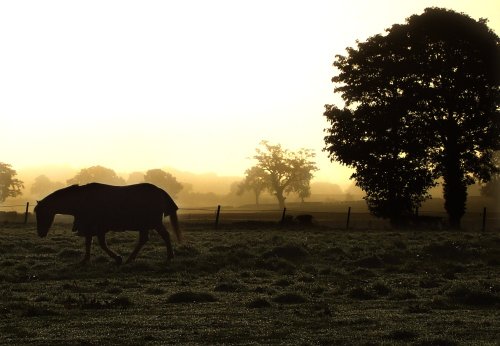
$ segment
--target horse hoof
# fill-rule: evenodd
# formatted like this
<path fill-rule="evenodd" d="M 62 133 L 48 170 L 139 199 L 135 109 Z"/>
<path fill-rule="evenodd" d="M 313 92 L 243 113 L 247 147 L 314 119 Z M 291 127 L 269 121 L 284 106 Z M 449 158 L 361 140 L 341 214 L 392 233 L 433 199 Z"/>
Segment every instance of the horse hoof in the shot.
<path fill-rule="evenodd" d="M 117 265 L 121 265 L 123 262 L 123 260 L 121 256 L 117 256 L 116 258 L 115 256 L 115 261 Z"/>

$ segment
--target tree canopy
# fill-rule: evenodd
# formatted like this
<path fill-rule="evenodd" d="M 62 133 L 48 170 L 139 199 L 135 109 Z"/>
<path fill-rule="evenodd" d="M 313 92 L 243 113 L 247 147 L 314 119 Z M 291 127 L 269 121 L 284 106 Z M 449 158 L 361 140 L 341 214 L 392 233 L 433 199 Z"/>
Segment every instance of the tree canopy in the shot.
<path fill-rule="evenodd" d="M 285 198 L 284 194 L 293 192 L 297 193 L 300 197 L 304 198 L 310 196 L 310 181 L 313 176 L 313 172 L 318 169 L 312 160 L 315 156 L 313 151 L 309 149 L 301 149 L 295 152 L 282 148 L 280 144 L 273 145 L 266 141 L 262 141 L 260 144 L 262 148 L 256 148 L 256 153 L 253 157 L 258 163 L 246 171 L 246 177 L 241 187 L 244 189 L 253 189 L 258 200 L 257 192 L 260 193 L 265 188 L 277 198 L 280 208 L 284 208 L 285 204 Z"/>
<path fill-rule="evenodd" d="M 347 106 L 343 109 L 327 104 L 325 114 L 330 124 L 325 141 L 330 158 L 352 167 L 357 171 L 352 176 L 367 193 L 367 200 L 372 211 L 381 216 L 393 217 L 393 205 L 400 205 L 399 213 L 409 212 L 427 197 L 427 191 L 438 177 L 443 178 L 445 204 L 451 227 L 458 227 L 465 210 L 467 185 L 477 180 L 488 181 L 496 169 L 492 162 L 492 153 L 500 148 L 499 137 L 499 37 L 486 26 L 486 19 L 477 21 L 464 14 L 440 8 L 427 8 L 422 15 L 414 15 L 407 19 L 405 24 L 397 24 L 386 30 L 387 34 L 370 37 L 366 42 L 358 42 L 356 48 L 347 48 L 347 56 L 337 55 L 334 64 L 339 72 L 332 80 L 335 84 L 335 92 L 340 93 Z"/>
<path fill-rule="evenodd" d="M 144 181 L 155 185 L 163 189 L 169 193 L 173 198 L 183 189 L 183 185 L 179 183 L 175 177 L 171 174 L 164 171 L 160 169 L 152 169 L 148 170 L 144 176 Z"/>
<path fill-rule="evenodd" d="M 82 169 L 76 176 L 66 181 L 69 185 L 74 184 L 86 184 L 96 182 L 113 185 L 125 185 L 125 180 L 116 174 L 116 172 L 112 169 L 100 166 L 94 166 Z"/>
<path fill-rule="evenodd" d="M 0 162 L 0 203 L 5 201 L 9 197 L 15 197 L 21 195 L 22 193 L 21 189 L 23 189 L 24 185 L 22 181 L 16 178 L 17 172 L 13 169 L 12 169 L 10 164 L 5 164 L 7 163 Z"/>

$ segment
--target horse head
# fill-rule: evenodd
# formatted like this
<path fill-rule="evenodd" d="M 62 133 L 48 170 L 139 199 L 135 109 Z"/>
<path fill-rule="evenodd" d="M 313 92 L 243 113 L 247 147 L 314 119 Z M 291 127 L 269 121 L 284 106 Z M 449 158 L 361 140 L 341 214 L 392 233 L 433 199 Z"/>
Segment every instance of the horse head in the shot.
<path fill-rule="evenodd" d="M 37 232 L 40 237 L 45 237 L 47 234 L 54 220 L 55 214 L 54 212 L 50 210 L 46 204 L 42 202 L 38 202 L 34 209 L 36 216 L 37 228 Z"/>

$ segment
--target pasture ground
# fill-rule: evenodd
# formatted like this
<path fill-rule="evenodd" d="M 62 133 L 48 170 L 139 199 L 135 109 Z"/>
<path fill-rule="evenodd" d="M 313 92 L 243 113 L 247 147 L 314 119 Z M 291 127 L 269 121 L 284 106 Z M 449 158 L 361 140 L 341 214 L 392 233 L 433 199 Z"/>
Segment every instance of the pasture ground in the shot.
<path fill-rule="evenodd" d="M 170 263 L 166 263 L 166 251 L 159 237 L 152 232 L 150 241 L 133 264 L 117 266 L 94 244 L 91 264 L 83 267 L 77 264 L 83 253 L 83 239 L 74 235 L 69 224 L 56 224 L 45 239 L 37 238 L 34 224 L 22 225 L 7 224 L 0 226 L 0 344 L 73 345 L 239 344 L 329 345 L 334 344 L 412 344 L 416 345 L 497 344 L 500 326 L 500 233 L 436 231 L 344 231 L 312 226 L 306 227 L 294 225 L 283 227 L 270 223 L 249 222 L 227 225 L 216 231 L 210 226 L 183 223 L 186 238 L 185 245 L 175 244 L 176 258 Z M 125 256 L 133 249 L 137 233 L 109 233 L 109 246 Z"/>

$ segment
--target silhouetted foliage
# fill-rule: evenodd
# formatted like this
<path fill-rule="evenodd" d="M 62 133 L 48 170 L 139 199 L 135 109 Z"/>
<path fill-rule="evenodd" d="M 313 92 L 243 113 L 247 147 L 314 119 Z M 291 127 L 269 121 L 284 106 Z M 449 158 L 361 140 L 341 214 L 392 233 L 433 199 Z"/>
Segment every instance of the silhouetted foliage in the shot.
<path fill-rule="evenodd" d="M 56 190 L 64 187 L 64 184 L 60 182 L 55 182 L 51 181 L 48 177 L 44 175 L 39 175 L 41 176 L 36 177 L 33 184 L 32 185 L 30 190 L 31 194 L 37 197 L 43 197 Z"/>
<path fill-rule="evenodd" d="M 18 196 L 22 194 L 21 189 L 24 188 L 23 182 L 20 180 L 15 178 L 17 172 L 11 168 L 11 165 L 6 163 L 0 162 L 0 202 L 4 202 L 8 197 L 14 197 Z"/>
<path fill-rule="evenodd" d="M 458 227 L 465 210 L 467 186 L 476 180 L 489 181 L 495 170 L 492 160 L 493 151 L 500 147 L 499 132 L 499 37 L 488 28 L 484 19 L 477 21 L 464 14 L 438 8 L 427 8 L 423 14 L 410 16 L 404 24 L 397 24 L 386 30 L 387 34 L 370 37 L 366 42 L 358 42 L 356 48 L 347 48 L 347 56 L 337 55 L 334 64 L 340 73 L 331 80 L 337 84 L 334 91 L 341 94 L 347 107 L 342 110 L 332 105 L 326 105 L 325 115 L 331 124 L 325 138 L 326 148 L 331 158 L 356 169 L 356 173 L 352 176 L 367 193 L 367 200 L 373 213 L 393 218 L 391 208 L 397 207 L 396 213 L 408 212 L 428 196 L 426 192 L 438 176 L 443 178 L 445 205 L 451 227 Z"/>
<path fill-rule="evenodd" d="M 493 163 L 496 168 L 496 172 L 492 174 L 491 180 L 485 183 L 481 188 L 481 195 L 492 198 L 496 199 L 500 199 L 500 151 L 496 151 L 493 157 Z"/>
<path fill-rule="evenodd" d="M 250 188 L 254 189 L 259 188 L 265 183 L 265 188 L 271 193 L 275 195 L 281 208 L 285 207 L 285 199 L 284 194 L 293 192 L 298 194 L 302 197 L 306 197 L 310 195 L 310 182 L 316 169 L 315 162 L 310 159 L 315 157 L 314 151 L 307 149 L 301 149 L 295 152 L 284 149 L 278 144 L 273 146 L 266 141 L 260 143 L 263 149 L 257 147 L 256 154 L 253 158 L 257 160 L 257 164 L 246 171 L 247 175 L 245 179 L 247 189 Z M 255 176 L 249 176 L 251 174 Z"/>
<path fill-rule="evenodd" d="M 250 168 L 245 171 L 245 177 L 242 183 L 238 187 L 238 194 L 241 195 L 246 190 L 251 190 L 255 195 L 255 199 L 256 205 L 259 205 L 259 198 L 262 192 L 265 191 L 268 185 L 267 180 L 267 174 L 265 170 L 257 166 L 255 166 Z"/>
<path fill-rule="evenodd" d="M 125 180 L 116 174 L 114 170 L 104 167 L 100 166 L 94 166 L 82 169 L 76 176 L 71 179 L 67 180 L 67 185 L 78 184 L 82 185 L 90 183 L 95 182 L 106 184 L 115 185 L 125 185 Z"/>
<path fill-rule="evenodd" d="M 130 173 L 126 181 L 126 184 L 130 185 L 131 184 L 135 184 L 144 182 L 144 172 L 133 172 L 131 173 Z"/>
<path fill-rule="evenodd" d="M 183 189 L 183 187 L 172 174 L 166 172 L 160 169 L 152 169 L 148 170 L 144 176 L 144 181 L 155 185 L 163 189 L 167 192 L 174 197 Z"/>

